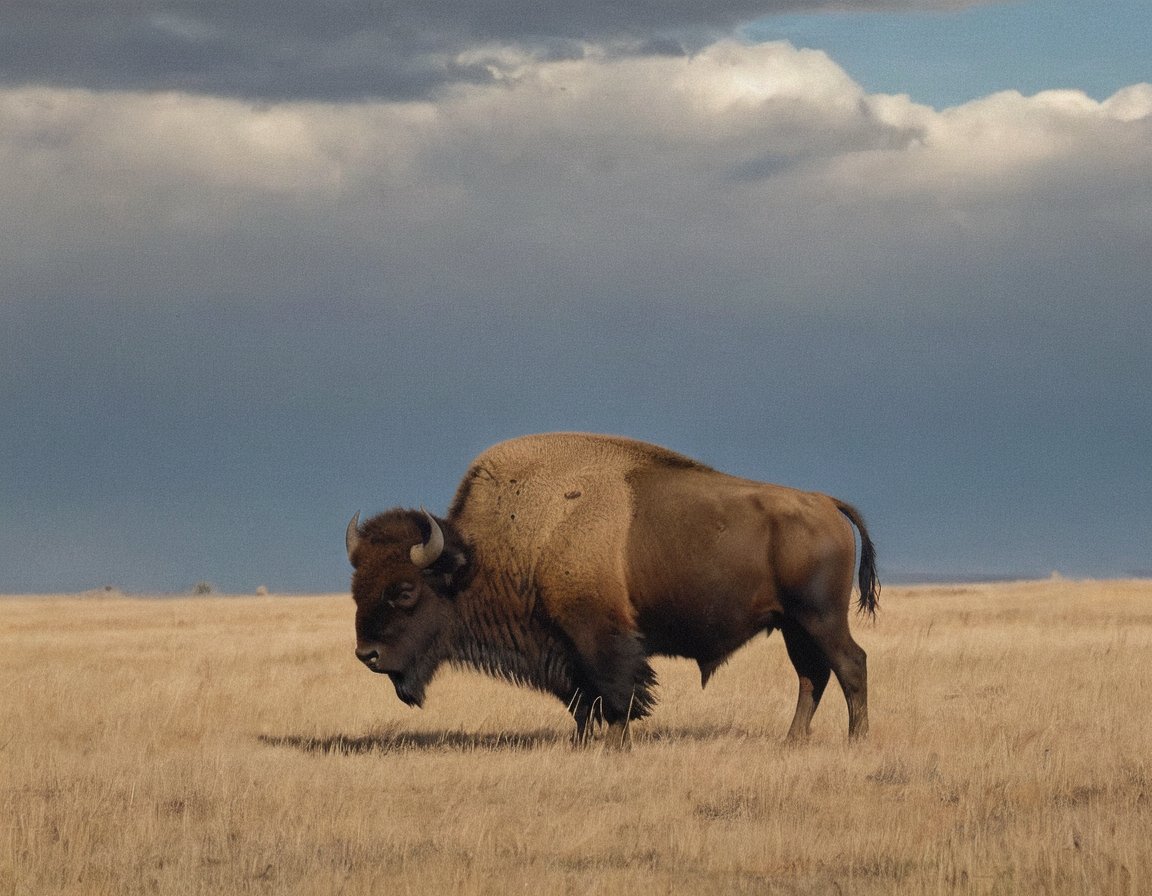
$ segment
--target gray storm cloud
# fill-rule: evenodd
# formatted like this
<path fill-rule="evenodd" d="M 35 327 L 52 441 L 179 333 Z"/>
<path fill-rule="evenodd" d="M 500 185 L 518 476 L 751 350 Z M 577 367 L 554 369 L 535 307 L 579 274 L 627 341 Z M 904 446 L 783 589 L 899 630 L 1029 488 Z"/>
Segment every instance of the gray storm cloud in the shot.
<path fill-rule="evenodd" d="M 104 1 L 79 4 L 57 2 L 4 4 L 0 12 L 0 83 L 122 90 L 173 90 L 275 100 L 308 99 L 417 98 L 448 83 L 487 81 L 488 71 L 460 57 L 473 46 L 528 46 L 540 59 L 579 56 L 587 43 L 609 46 L 622 55 L 676 54 L 697 48 L 755 18 L 784 10 L 831 8 L 933 9 L 970 5 L 962 0 L 912 0 L 811 3 L 798 0 L 740 0 L 702 4 L 667 0 L 655 3 L 584 3 L 406 2 L 375 4 L 307 0 L 243 3 L 191 0 Z"/>

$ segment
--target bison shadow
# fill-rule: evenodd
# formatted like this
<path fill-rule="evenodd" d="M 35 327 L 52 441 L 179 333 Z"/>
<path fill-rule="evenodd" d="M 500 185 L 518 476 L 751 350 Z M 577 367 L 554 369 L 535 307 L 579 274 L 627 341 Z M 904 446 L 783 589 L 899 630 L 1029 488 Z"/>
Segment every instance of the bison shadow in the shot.
<path fill-rule="evenodd" d="M 572 746 L 572 732 L 549 729 L 538 729 L 520 732 L 480 733 L 452 730 L 415 731 L 387 730 L 360 735 L 336 734 L 325 735 L 262 734 L 256 739 L 265 746 L 286 747 L 313 754 L 353 754 L 412 752 L 513 752 L 560 746 Z M 681 727 L 652 726 L 634 727 L 632 736 L 633 744 L 684 741 L 710 741 L 724 739 L 763 739 L 765 734 L 721 725 L 701 725 Z"/>
<path fill-rule="evenodd" d="M 445 731 L 383 731 L 360 735 L 339 734 L 310 736 L 289 734 L 279 735 L 260 735 L 257 740 L 268 746 L 293 748 L 306 753 L 333 754 L 395 753 L 409 751 L 433 752 L 516 751 L 530 750 L 569 742 L 571 738 L 557 731 L 543 730 L 514 733 L 473 733 L 457 730 Z"/>

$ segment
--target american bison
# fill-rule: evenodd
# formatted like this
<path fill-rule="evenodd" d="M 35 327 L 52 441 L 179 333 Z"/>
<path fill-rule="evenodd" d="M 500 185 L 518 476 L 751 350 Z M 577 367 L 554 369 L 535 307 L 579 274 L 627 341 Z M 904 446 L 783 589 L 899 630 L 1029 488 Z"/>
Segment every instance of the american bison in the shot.
<path fill-rule="evenodd" d="M 568 706 L 582 740 L 591 720 L 617 726 L 648 715 L 655 701 L 650 655 L 684 656 L 698 662 L 703 686 L 732 653 L 756 634 L 780 629 L 799 679 L 799 695 L 788 737 L 804 738 L 832 671 L 847 698 L 850 738 L 867 733 L 867 656 L 850 635 L 848 619 L 855 567 L 854 524 L 861 540 L 858 610 L 875 615 L 879 591 L 873 546 L 861 516 L 852 506 L 825 495 L 737 478 L 660 447 L 620 437 L 563 433 L 521 437 L 493 446 L 473 461 L 443 519 L 422 511 L 393 509 L 360 524 L 358 513 L 345 530 L 356 610 L 357 657 L 372 671 L 388 675 L 403 703 L 422 706 L 426 687 L 442 663 L 466 666 L 553 694 Z"/>

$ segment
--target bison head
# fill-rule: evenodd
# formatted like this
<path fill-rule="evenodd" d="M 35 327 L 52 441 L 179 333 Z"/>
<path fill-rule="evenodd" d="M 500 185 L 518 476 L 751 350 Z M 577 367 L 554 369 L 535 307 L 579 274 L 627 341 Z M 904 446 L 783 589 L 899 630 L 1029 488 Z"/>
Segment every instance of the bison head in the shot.
<path fill-rule="evenodd" d="M 453 529 L 424 511 L 394 510 L 377 516 L 360 526 L 358 513 L 349 524 L 346 533 L 347 554 L 354 569 L 352 591 L 356 606 L 356 656 L 372 671 L 390 676 L 398 697 L 408 705 L 421 706 L 426 686 L 446 655 L 456 617 L 455 598 L 468 570 L 468 553 Z"/>

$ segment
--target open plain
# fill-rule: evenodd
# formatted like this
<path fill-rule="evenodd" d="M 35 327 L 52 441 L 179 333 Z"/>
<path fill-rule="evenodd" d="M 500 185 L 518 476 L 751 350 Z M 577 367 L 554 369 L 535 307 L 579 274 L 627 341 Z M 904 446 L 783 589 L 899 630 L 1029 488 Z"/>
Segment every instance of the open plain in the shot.
<path fill-rule="evenodd" d="M 661 700 L 652 718 L 634 726 L 630 751 L 570 747 L 571 720 L 553 698 L 452 669 L 440 673 L 421 712 L 398 703 L 386 678 L 370 676 L 353 656 L 352 601 L 347 595 L 161 598 L 96 595 L 6 597 L 0 606 L 0 894 L 343 894 L 418 893 L 1141 894 L 1152 888 L 1152 583 L 1054 581 L 885 588 L 877 623 L 854 619 L 854 632 L 869 654 L 872 734 L 864 743 L 848 744 L 845 702 L 833 681 L 805 746 L 784 746 L 797 686 L 779 634 L 753 641 L 701 691 L 696 667 L 683 660 L 657 660 Z"/>

